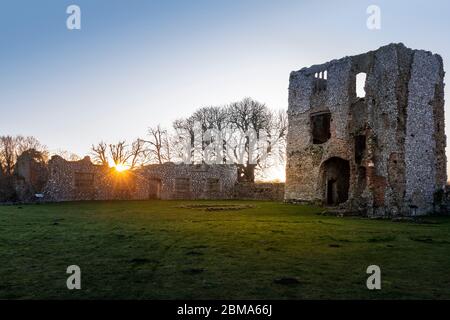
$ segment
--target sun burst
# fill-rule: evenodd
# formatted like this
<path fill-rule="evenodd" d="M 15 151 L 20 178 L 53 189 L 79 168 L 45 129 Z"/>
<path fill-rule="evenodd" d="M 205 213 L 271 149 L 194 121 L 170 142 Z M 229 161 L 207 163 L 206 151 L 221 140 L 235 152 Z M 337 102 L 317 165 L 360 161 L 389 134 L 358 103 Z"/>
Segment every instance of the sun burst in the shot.
<path fill-rule="evenodd" d="M 120 163 L 115 165 L 114 166 L 115 170 L 118 172 L 123 172 L 129 169 L 130 168 L 126 165 L 122 163 Z"/>

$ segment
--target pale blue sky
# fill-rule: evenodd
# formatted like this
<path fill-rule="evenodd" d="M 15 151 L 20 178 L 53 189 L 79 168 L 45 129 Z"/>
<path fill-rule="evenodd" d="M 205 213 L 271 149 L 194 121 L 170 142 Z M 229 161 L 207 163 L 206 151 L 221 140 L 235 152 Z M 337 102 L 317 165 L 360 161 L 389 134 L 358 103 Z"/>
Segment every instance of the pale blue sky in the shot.
<path fill-rule="evenodd" d="M 273 108 L 287 108 L 287 90 L 290 71 L 314 64 L 375 49 L 391 42 L 402 42 L 409 47 L 430 50 L 442 55 L 446 68 L 450 61 L 450 20 L 447 16 L 450 12 L 450 1 L 371 1 L 231 0 L 164 0 L 156 1 L 122 0 L 44 0 L 40 1 L 2 0 L 0 4 L 0 134 L 19 134 L 36 136 L 52 150 L 63 149 L 83 155 L 89 153 L 90 144 L 103 140 L 133 139 L 144 135 L 148 126 L 160 123 L 168 126 L 175 118 L 188 115 L 200 106 L 223 104 L 249 96 L 266 103 Z M 82 13 L 82 30 L 69 32 L 66 27 L 66 7 L 71 4 L 80 5 Z M 371 3 L 381 6 L 382 22 L 380 31 L 369 31 L 366 26 L 366 9 Z M 447 89 L 446 100 L 450 101 Z"/>

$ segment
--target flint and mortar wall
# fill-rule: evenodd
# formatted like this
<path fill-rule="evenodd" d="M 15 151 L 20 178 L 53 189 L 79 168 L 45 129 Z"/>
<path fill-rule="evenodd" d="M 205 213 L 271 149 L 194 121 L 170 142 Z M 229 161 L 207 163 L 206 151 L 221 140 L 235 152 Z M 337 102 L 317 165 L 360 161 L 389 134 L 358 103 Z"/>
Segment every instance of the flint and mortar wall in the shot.
<path fill-rule="evenodd" d="M 69 162 L 55 155 L 49 162 L 49 178 L 44 190 L 44 200 L 51 201 L 105 200 L 113 200 L 117 199 L 126 200 L 169 199 L 231 199 L 233 195 L 233 189 L 237 179 L 237 170 L 235 166 L 229 165 L 191 165 L 167 163 L 160 165 L 150 165 L 135 170 L 118 173 L 113 169 L 92 164 L 88 156 L 80 161 Z M 177 185 L 181 180 L 182 184 Z"/>
<path fill-rule="evenodd" d="M 244 200 L 264 200 L 281 201 L 284 199 L 285 183 L 258 183 L 242 182 L 235 185 L 234 198 Z"/>
<path fill-rule="evenodd" d="M 149 180 L 161 180 L 160 199 L 231 199 L 233 196 L 233 190 L 237 180 L 237 168 L 233 165 L 210 165 L 202 164 L 194 165 L 182 164 L 167 163 L 160 165 L 149 165 L 139 170 L 139 174 L 145 177 Z M 177 185 L 181 179 L 185 181 L 182 190 Z"/>
<path fill-rule="evenodd" d="M 408 49 L 402 44 L 392 44 L 361 55 L 344 58 L 291 73 L 289 91 L 289 128 L 288 137 L 285 200 L 327 202 L 328 192 L 324 172 L 329 159 L 338 158 L 348 162 L 350 168 L 348 198 L 341 206 L 351 210 L 363 211 L 372 216 L 425 214 L 433 211 L 436 205 L 434 196 L 446 185 L 446 160 L 445 156 L 443 63 L 441 57 L 426 51 Z M 320 144 L 313 144 L 311 130 L 311 116 L 322 112 L 330 112 L 330 140 Z M 364 98 L 356 97 L 356 75 L 361 72 L 367 73 Z M 355 155 L 355 138 L 363 135 L 365 146 L 360 160 Z M 316 79 L 318 74 L 326 71 L 326 79 Z"/>

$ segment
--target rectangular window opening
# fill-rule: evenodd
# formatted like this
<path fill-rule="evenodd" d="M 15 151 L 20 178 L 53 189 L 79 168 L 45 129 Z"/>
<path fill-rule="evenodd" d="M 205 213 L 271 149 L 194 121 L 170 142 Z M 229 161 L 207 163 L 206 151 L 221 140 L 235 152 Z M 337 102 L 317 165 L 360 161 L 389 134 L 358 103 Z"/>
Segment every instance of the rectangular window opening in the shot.
<path fill-rule="evenodd" d="M 330 113 L 320 113 L 322 114 L 312 115 L 311 118 L 311 127 L 313 142 L 313 144 L 321 144 L 326 142 L 330 139 L 331 135 L 330 129 L 331 115 Z"/>

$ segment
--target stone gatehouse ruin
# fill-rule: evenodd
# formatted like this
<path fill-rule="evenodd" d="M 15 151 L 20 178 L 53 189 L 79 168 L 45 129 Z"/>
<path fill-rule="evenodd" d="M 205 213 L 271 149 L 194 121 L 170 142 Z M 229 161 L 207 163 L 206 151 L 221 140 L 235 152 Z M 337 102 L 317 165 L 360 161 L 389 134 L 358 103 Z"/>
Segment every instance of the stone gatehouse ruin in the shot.
<path fill-rule="evenodd" d="M 442 58 L 430 52 L 406 48 L 403 44 L 391 44 L 367 53 L 344 58 L 292 72 L 290 76 L 288 116 L 289 120 L 285 196 L 286 201 L 318 202 L 345 210 L 362 213 L 372 216 L 417 215 L 438 211 L 447 179 L 445 150 L 446 140 L 444 129 L 444 74 Z"/>

